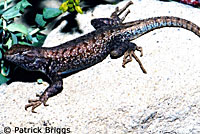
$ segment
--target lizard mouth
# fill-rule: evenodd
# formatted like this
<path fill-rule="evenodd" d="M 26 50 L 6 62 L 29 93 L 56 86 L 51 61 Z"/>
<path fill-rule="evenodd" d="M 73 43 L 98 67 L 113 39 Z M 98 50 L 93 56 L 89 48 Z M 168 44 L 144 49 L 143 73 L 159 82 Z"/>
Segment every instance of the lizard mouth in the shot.
<path fill-rule="evenodd" d="M 6 61 L 18 62 L 24 59 L 19 58 L 16 54 L 14 54 L 10 55 L 5 53 L 3 59 L 8 60 Z"/>

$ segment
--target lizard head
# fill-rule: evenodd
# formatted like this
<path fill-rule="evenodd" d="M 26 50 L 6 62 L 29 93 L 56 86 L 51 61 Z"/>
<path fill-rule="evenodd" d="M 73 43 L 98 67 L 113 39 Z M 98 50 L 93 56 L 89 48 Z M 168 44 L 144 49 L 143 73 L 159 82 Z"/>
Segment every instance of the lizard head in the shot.
<path fill-rule="evenodd" d="M 32 50 L 34 50 L 33 47 L 24 45 L 20 45 L 16 44 L 18 45 L 13 45 L 9 50 L 4 53 L 3 58 L 8 61 L 13 63 L 18 64 L 29 62 L 32 62 L 30 61 L 34 60 L 34 56 L 33 56 L 35 52 Z"/>
<path fill-rule="evenodd" d="M 41 63 L 43 63 L 47 61 L 42 59 L 40 56 L 42 52 L 41 49 L 37 48 L 37 47 L 22 45 L 13 45 L 9 50 L 5 52 L 3 56 L 4 60 L 8 61 L 14 64 L 27 70 L 44 71 Z"/>

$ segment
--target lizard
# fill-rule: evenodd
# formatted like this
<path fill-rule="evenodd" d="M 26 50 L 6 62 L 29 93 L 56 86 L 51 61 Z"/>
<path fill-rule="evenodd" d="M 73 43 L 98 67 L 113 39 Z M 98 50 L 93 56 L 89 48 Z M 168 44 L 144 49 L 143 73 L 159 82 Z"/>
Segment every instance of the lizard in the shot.
<path fill-rule="evenodd" d="M 35 94 L 39 98 L 35 99 L 29 100 L 27 105 L 25 105 L 25 111 L 30 107 L 32 112 L 36 113 L 35 109 L 42 104 L 45 106 L 48 106 L 47 101 L 49 98 L 54 96 L 60 93 L 63 89 L 63 77 L 66 75 L 75 73 L 81 71 L 90 67 L 102 61 L 109 55 L 113 60 L 119 58 L 123 56 L 123 60 L 122 65 L 123 67 L 134 58 L 138 63 L 143 73 L 147 73 L 141 62 L 137 56 L 136 57 L 135 51 L 139 51 L 143 56 L 143 51 L 142 47 L 138 46 L 134 43 L 130 42 L 145 34 L 156 29 L 167 27 L 177 27 L 187 29 L 195 34 L 200 38 L 200 27 L 192 22 L 182 18 L 171 16 L 163 16 L 155 17 L 128 22 L 123 22 L 128 14 L 131 12 L 127 8 L 134 2 L 130 1 L 120 10 L 118 6 L 112 14 L 111 14 L 110 18 L 99 18 L 91 20 L 91 23 L 95 30 L 89 33 L 64 43 L 54 47 L 36 47 L 16 44 L 4 53 L 3 58 L 7 61 L 13 63 L 22 68 L 29 71 L 39 71 L 45 74 L 50 80 L 49 85 L 41 95 Z M 118 17 L 123 13 L 125 14 L 121 17 Z"/>

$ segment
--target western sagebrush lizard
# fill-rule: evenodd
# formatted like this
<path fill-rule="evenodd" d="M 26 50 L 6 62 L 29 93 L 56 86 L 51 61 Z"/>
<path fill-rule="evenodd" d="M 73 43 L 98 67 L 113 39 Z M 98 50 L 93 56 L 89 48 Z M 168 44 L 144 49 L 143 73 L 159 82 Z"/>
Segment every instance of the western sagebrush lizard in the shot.
<path fill-rule="evenodd" d="M 102 61 L 109 55 L 113 58 L 118 58 L 124 55 L 122 66 L 131 61 L 133 56 L 139 64 L 143 72 L 146 73 L 146 71 L 138 58 L 135 54 L 135 50 L 140 51 L 142 57 L 142 48 L 131 42 L 129 42 L 153 30 L 165 27 L 178 27 L 186 29 L 194 33 L 200 37 L 200 27 L 193 23 L 187 20 L 176 17 L 171 16 L 167 16 L 155 17 L 141 20 L 137 20 L 132 22 L 122 23 L 130 11 L 127 11 L 123 17 L 119 19 L 119 15 L 124 12 L 127 8 L 127 7 L 133 3 L 130 1 L 126 6 L 121 9 L 117 8 L 112 14 L 110 18 L 102 18 L 94 19 L 90 22 L 96 30 L 83 36 L 77 38 L 73 40 L 67 42 L 55 47 L 50 48 L 40 47 L 34 47 L 22 45 L 13 45 L 4 55 L 4 59 L 17 65 L 27 70 L 32 71 L 40 71 L 47 75 L 51 82 L 48 88 L 44 91 L 42 95 L 37 95 L 39 98 L 35 100 L 29 100 L 29 104 L 26 105 L 25 108 L 32 107 L 32 112 L 35 112 L 34 109 L 43 103 L 46 107 L 46 103 L 49 98 L 54 96 L 62 91 L 63 87 L 63 80 L 62 82 L 63 75 L 73 73 L 85 69 L 94 65 Z"/>

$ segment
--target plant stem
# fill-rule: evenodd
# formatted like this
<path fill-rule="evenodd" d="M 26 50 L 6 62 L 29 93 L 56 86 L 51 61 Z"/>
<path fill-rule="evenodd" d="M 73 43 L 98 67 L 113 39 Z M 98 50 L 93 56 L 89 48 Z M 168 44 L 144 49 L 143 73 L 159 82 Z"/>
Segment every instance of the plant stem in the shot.
<path fill-rule="evenodd" d="M 38 32 L 39 31 L 41 30 L 38 28 L 35 29 L 28 34 L 32 35 Z"/>
<path fill-rule="evenodd" d="M 7 28 L 6 23 L 6 22 L 3 18 L 3 29 L 6 30 L 6 26 Z M 7 0 L 4 0 L 4 10 L 8 9 L 7 8 Z"/>

